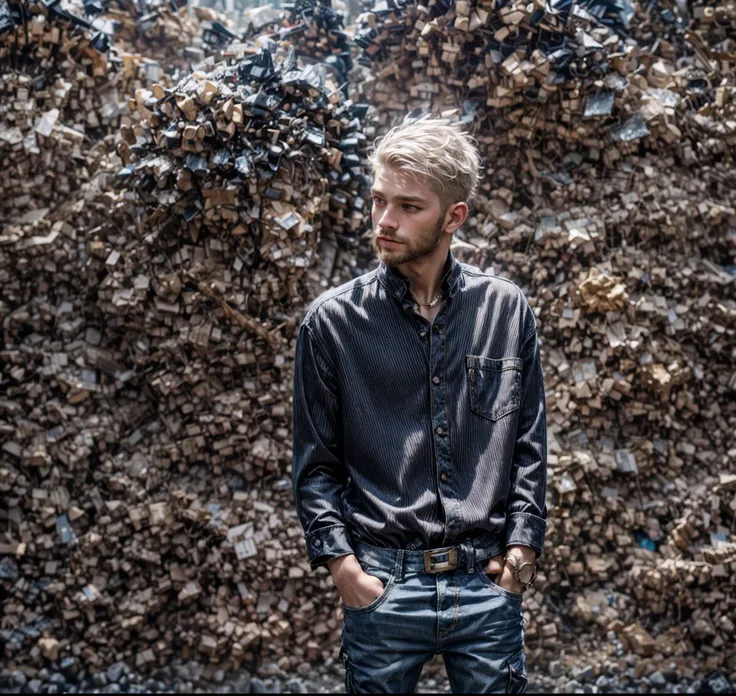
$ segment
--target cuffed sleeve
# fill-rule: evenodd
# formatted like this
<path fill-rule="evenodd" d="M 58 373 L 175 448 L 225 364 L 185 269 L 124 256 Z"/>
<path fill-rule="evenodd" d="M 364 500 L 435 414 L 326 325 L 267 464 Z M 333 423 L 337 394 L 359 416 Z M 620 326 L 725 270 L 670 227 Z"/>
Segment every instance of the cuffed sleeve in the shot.
<path fill-rule="evenodd" d="M 345 527 L 341 525 L 320 528 L 310 534 L 306 535 L 306 541 L 309 561 L 312 569 L 326 564 L 328 560 L 353 553 L 350 539 Z"/>
<path fill-rule="evenodd" d="M 340 434 L 340 397 L 334 367 L 326 352 L 306 323 L 301 326 L 296 347 L 293 401 L 294 401 L 292 479 L 297 513 L 305 534 L 309 561 L 312 568 L 325 565 L 329 559 L 353 553 L 342 511 L 341 492 L 347 478 L 342 453 L 342 440 Z"/>
<path fill-rule="evenodd" d="M 531 514 L 521 513 L 512 513 L 507 516 L 507 529 L 506 533 L 507 541 L 507 546 L 516 545 L 521 545 L 529 547 L 535 550 L 538 556 L 542 551 L 544 538 L 546 529 L 546 520 Z"/>
<path fill-rule="evenodd" d="M 543 382 L 543 375 L 534 314 L 528 309 L 525 337 L 522 348 L 522 368 L 521 405 L 517 428 L 512 467 L 510 493 L 507 506 L 506 546 L 517 544 L 531 547 L 539 556 L 543 549 L 547 512 L 546 501 L 547 453 L 546 404 Z"/>

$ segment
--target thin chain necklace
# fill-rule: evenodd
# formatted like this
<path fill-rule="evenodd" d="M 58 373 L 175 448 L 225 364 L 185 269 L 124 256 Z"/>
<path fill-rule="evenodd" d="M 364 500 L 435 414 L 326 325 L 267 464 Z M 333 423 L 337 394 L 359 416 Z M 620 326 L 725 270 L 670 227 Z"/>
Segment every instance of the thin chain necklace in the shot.
<path fill-rule="evenodd" d="M 441 298 L 442 294 L 442 291 L 440 290 L 437 295 L 433 298 L 429 304 L 424 304 L 416 302 L 417 306 L 424 307 L 434 307 L 438 302 Z"/>

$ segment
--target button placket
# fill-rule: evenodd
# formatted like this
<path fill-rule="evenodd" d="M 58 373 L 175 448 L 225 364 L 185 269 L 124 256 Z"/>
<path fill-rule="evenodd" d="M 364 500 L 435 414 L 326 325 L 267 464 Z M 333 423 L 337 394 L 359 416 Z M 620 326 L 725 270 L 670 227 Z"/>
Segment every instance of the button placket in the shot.
<path fill-rule="evenodd" d="M 414 311 L 414 304 L 407 299 L 408 295 L 404 296 L 401 292 L 397 292 L 396 296 L 400 303 L 402 310 L 407 314 L 412 326 L 412 330 L 416 331 L 426 358 L 429 363 L 430 343 L 427 337 L 431 336 L 431 325 L 424 317 Z"/>
<path fill-rule="evenodd" d="M 461 521 L 459 517 L 459 502 L 454 499 L 451 474 L 451 453 L 449 431 L 449 415 L 446 409 L 446 399 L 445 350 L 446 330 L 443 322 L 446 312 L 446 305 L 438 315 L 430 332 L 431 357 L 430 364 L 432 379 L 431 402 L 434 448 L 437 458 L 436 463 L 440 500 L 443 507 L 446 527 L 445 536 L 451 536 Z"/>

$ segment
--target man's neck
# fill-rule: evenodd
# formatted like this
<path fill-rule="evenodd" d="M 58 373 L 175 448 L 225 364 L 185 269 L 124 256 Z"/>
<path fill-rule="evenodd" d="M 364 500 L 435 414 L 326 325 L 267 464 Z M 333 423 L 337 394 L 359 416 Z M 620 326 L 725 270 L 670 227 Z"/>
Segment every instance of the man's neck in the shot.
<path fill-rule="evenodd" d="M 424 305 L 431 303 L 440 291 L 441 287 L 443 271 L 447 260 L 448 250 L 437 249 L 435 253 L 429 256 L 397 266 L 397 270 L 409 280 L 411 292 L 417 303 Z"/>

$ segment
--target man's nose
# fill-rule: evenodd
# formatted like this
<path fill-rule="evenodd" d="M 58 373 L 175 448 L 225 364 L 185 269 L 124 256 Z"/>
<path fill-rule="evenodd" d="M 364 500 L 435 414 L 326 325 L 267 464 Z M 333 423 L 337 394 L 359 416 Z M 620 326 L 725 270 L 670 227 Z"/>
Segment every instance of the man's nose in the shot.
<path fill-rule="evenodd" d="M 397 221 L 390 211 L 389 206 L 386 206 L 386 209 L 383 211 L 378 220 L 378 225 L 379 229 L 384 230 L 393 230 L 397 229 L 398 225 Z"/>

